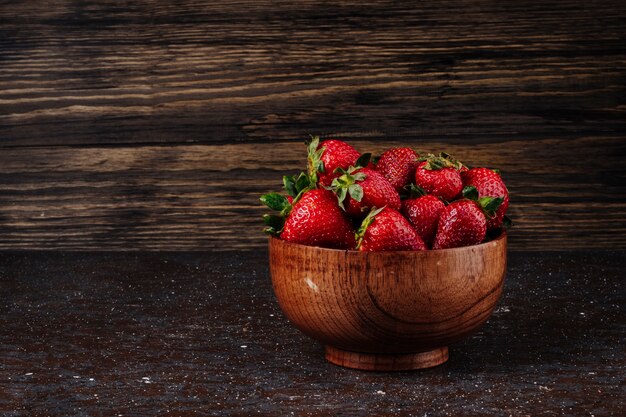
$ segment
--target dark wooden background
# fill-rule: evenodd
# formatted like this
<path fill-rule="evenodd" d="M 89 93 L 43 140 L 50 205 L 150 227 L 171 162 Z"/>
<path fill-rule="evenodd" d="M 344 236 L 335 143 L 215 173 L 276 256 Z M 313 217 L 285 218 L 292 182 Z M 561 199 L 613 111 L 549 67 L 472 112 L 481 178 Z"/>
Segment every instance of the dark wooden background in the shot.
<path fill-rule="evenodd" d="M 304 166 L 303 140 L 311 132 L 349 140 L 361 150 L 379 151 L 393 144 L 408 144 L 420 150 L 446 150 L 471 164 L 500 167 L 512 193 L 510 213 L 516 223 L 510 239 L 512 249 L 551 250 L 566 248 L 626 248 L 626 1 L 511 1 L 507 2 L 458 0 L 421 2 L 341 2 L 73 1 L 0 1 L 0 248 L 175 250 L 255 248 L 264 246 L 257 195 L 279 187 L 281 175 Z"/>

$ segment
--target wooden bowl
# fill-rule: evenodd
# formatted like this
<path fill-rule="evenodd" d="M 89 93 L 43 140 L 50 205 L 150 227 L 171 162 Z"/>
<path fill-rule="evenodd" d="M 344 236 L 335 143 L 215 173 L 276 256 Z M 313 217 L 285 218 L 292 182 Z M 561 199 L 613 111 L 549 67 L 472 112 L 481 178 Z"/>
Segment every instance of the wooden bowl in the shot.
<path fill-rule="evenodd" d="M 450 249 L 426 251 L 364 252 L 328 249 L 291 243 L 275 238 L 269 240 L 270 269 L 274 290 L 280 306 L 287 317 L 299 330 L 326 345 L 326 359 L 335 364 L 347 367 L 368 370 L 408 370 L 426 368 L 444 363 L 448 358 L 448 345 L 462 339 L 481 326 L 491 315 L 501 294 L 505 277 L 507 237 L 504 233 L 496 239 L 479 245 Z"/>

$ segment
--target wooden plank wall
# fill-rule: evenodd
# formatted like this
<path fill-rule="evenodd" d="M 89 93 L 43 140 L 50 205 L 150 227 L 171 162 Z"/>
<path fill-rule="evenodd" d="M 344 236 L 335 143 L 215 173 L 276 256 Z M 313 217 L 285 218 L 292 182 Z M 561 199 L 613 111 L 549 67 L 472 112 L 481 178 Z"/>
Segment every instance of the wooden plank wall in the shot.
<path fill-rule="evenodd" d="M 556 1 L 542 2 L 440 1 L 416 2 L 372 1 L 361 2 L 169 1 L 146 0 L 137 2 L 95 1 L 0 1 L 0 249 L 193 250 L 263 247 L 258 194 L 280 187 L 281 174 L 296 171 L 305 164 L 303 141 L 310 132 L 347 139 L 361 150 L 379 151 L 394 144 L 408 144 L 420 150 L 448 150 L 470 164 L 500 167 L 512 193 L 510 213 L 517 225 L 510 234 L 512 250 L 543 250 L 626 247 L 626 1 Z"/>

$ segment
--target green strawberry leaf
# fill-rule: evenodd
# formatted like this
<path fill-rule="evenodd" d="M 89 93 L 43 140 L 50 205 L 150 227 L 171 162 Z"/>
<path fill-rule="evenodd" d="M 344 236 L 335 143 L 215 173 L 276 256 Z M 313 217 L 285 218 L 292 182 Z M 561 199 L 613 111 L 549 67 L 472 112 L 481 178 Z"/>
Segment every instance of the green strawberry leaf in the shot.
<path fill-rule="evenodd" d="M 404 187 L 404 189 L 408 191 L 408 198 L 412 199 L 417 198 L 423 196 L 427 194 L 424 189 L 412 183 Z"/>
<path fill-rule="evenodd" d="M 264 223 L 268 226 L 273 228 L 277 230 L 281 230 L 284 226 L 285 218 L 281 216 L 272 214 L 264 214 L 263 217 Z"/>
<path fill-rule="evenodd" d="M 363 220 L 358 230 L 355 234 L 355 238 L 357 242 L 356 250 L 357 248 L 357 251 L 360 247 L 364 237 L 364 235 L 368 228 L 375 220 L 375 218 L 386 206 L 380 208 L 372 207 L 368 214 Z"/>
<path fill-rule="evenodd" d="M 349 195 L 355 200 L 359 202 L 362 200 L 363 196 L 363 187 L 357 184 L 353 184 L 348 187 L 348 189 Z"/>
<path fill-rule="evenodd" d="M 284 226 L 285 218 L 282 216 L 277 215 L 265 214 L 263 217 L 264 222 L 268 227 L 264 228 L 264 232 L 271 235 L 279 236 L 282 231 Z"/>
<path fill-rule="evenodd" d="M 295 187 L 296 195 L 293 195 L 294 198 L 304 190 L 311 188 L 312 185 L 314 186 L 314 183 L 312 184 L 310 180 L 309 176 L 308 176 L 304 173 L 300 173 L 298 177 L 295 181 Z"/>
<path fill-rule="evenodd" d="M 292 197 L 296 197 L 298 193 L 297 187 L 296 184 L 296 179 L 292 176 L 283 176 L 283 182 L 284 188 L 288 195 Z"/>
<path fill-rule="evenodd" d="M 320 140 L 319 136 L 311 136 L 310 140 L 306 141 L 308 157 L 308 171 L 311 183 L 316 184 L 318 180 L 318 173 L 324 173 L 325 171 L 324 163 L 321 159 L 322 155 L 326 148 L 316 149 L 319 145 Z"/>
<path fill-rule="evenodd" d="M 451 167 L 456 168 L 455 163 L 449 159 L 448 160 L 449 155 L 444 153 L 440 153 L 440 155 L 436 156 L 432 154 L 428 154 L 425 156 L 418 159 L 419 162 L 427 161 L 423 168 L 427 170 L 438 170 Z M 447 156 L 445 157 L 441 155 Z"/>
<path fill-rule="evenodd" d="M 442 165 L 437 161 L 433 159 L 428 159 L 426 164 L 425 164 L 423 168 L 427 170 L 438 170 L 444 167 Z"/>
<path fill-rule="evenodd" d="M 479 205 L 483 208 L 483 210 L 488 217 L 493 217 L 496 211 L 504 201 L 504 197 L 496 197 L 498 198 L 490 197 L 481 197 L 478 201 Z"/>
<path fill-rule="evenodd" d="M 304 142 L 307 146 L 309 153 L 310 154 L 311 154 L 317 151 L 317 146 L 318 148 L 320 139 L 319 136 L 318 136 L 309 135 L 310 137 L 309 139 Z"/>
<path fill-rule="evenodd" d="M 319 173 L 325 173 L 325 169 L 324 162 L 320 160 L 319 160 L 316 166 Z M 323 147 L 320 153 L 319 157 L 321 157 L 321 153 L 326 149 L 324 148 Z"/>
<path fill-rule="evenodd" d="M 344 202 L 347 196 L 348 190 L 348 189 L 344 187 L 343 187 L 336 190 L 336 193 L 338 201 L 338 205 L 345 211 L 345 209 Z"/>
<path fill-rule="evenodd" d="M 367 175 L 361 172 L 355 173 L 357 174 L 352 175 L 352 179 L 354 182 L 361 181 L 365 180 L 367 177 Z"/>
<path fill-rule="evenodd" d="M 503 226 L 507 229 L 513 227 L 514 223 L 513 223 L 512 219 L 505 215 L 503 219 Z"/>
<path fill-rule="evenodd" d="M 381 155 L 376 155 L 378 156 L 373 156 L 370 162 L 374 165 L 377 165 L 381 157 Z"/>
<path fill-rule="evenodd" d="M 477 189 L 473 186 L 465 186 L 462 191 L 462 193 L 463 197 L 473 201 L 478 201 L 479 197 L 479 194 Z"/>
<path fill-rule="evenodd" d="M 497 168 L 493 168 L 492 171 L 493 171 L 499 175 L 501 175 L 501 170 Z"/>
<path fill-rule="evenodd" d="M 372 153 L 363 153 L 357 160 L 354 165 L 354 167 L 360 168 L 365 167 L 368 165 L 372 157 Z"/>
<path fill-rule="evenodd" d="M 344 187 L 350 185 L 351 183 L 348 175 L 342 175 L 344 176 L 335 177 L 331 183 L 331 186 L 337 188 Z"/>
<path fill-rule="evenodd" d="M 283 195 L 276 193 L 270 193 L 264 195 L 260 197 L 261 202 L 267 206 L 271 209 L 277 211 L 282 211 L 286 208 L 291 206 L 289 202 Z"/>
<path fill-rule="evenodd" d="M 440 152 L 439 157 L 443 159 L 445 164 L 449 167 L 453 167 L 458 170 L 459 170 L 464 167 L 467 168 L 467 166 L 457 159 L 448 153 L 444 152 Z"/>
<path fill-rule="evenodd" d="M 361 201 L 363 197 L 363 188 L 355 182 L 365 180 L 366 175 L 362 173 L 357 173 L 353 175 L 346 173 L 338 177 L 334 178 L 331 184 L 331 190 L 336 194 L 338 201 L 338 205 L 345 211 L 344 201 L 348 195 L 357 201 Z"/>

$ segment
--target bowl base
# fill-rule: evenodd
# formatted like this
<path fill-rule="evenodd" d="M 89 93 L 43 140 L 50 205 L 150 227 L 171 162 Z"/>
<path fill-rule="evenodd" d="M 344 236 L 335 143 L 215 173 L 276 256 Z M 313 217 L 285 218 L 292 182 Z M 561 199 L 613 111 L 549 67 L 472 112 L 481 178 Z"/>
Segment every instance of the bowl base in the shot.
<path fill-rule="evenodd" d="M 422 369 L 436 366 L 445 363 L 448 359 L 448 347 L 443 347 L 424 352 L 420 352 L 408 354 L 378 354 L 354 352 L 344 350 L 330 346 L 325 346 L 325 357 L 327 361 L 337 365 L 349 368 L 374 371 L 401 371 Z"/>

